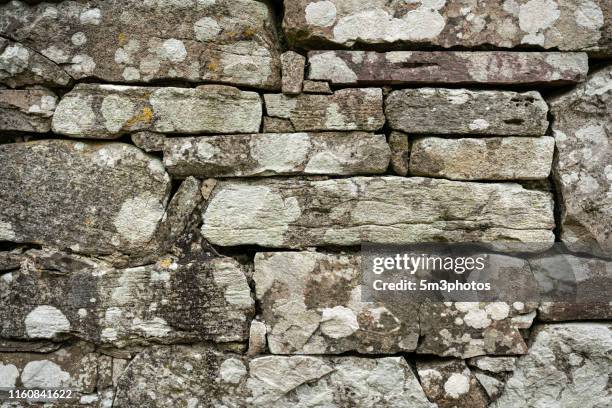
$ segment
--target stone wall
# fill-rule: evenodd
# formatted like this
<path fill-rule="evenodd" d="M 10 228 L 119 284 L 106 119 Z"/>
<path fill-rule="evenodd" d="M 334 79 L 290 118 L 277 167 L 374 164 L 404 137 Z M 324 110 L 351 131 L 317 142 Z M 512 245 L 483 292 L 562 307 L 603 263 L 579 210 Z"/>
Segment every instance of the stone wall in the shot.
<path fill-rule="evenodd" d="M 77 400 L 48 406 L 135 407 L 541 407 L 612 407 L 612 304 L 518 303 L 369 304 L 360 298 L 360 243 L 463 242 L 565 244 L 567 257 L 585 285 L 596 285 L 612 276 L 612 10 L 609 0 L 413 0 L 92 0 L 16 1 L 0 3 L 0 387 L 74 389 Z M 30 405 L 0 400 L 1 408 Z"/>

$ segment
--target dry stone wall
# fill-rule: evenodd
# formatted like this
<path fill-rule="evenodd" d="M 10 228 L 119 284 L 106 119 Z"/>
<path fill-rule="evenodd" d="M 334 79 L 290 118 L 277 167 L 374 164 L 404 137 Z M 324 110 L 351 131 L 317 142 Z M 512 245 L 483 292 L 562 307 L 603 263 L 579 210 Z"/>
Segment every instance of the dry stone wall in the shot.
<path fill-rule="evenodd" d="M 612 279 L 612 5 L 606 0 L 409 1 L 353 0 L 63 0 L 51 2 L 13 1 L 0 3 L 0 388 L 69 388 L 77 399 L 51 402 L 44 406 L 137 407 L 536 407 L 612 407 L 612 298 L 591 302 L 452 302 L 424 304 L 361 299 L 361 243 L 488 242 L 502 249 L 496 256 L 512 262 L 508 274 L 529 270 L 555 277 L 558 259 L 553 256 L 532 263 L 502 253 L 505 244 L 524 243 L 538 250 L 560 243 L 585 294 Z M 0 408 L 34 406 L 36 402 L 0 400 Z"/>

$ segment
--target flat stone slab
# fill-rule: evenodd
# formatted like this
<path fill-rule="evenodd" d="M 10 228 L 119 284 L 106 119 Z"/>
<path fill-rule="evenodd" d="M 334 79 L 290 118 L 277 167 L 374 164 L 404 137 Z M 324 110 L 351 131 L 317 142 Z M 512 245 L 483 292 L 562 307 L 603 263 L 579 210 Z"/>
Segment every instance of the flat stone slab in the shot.
<path fill-rule="evenodd" d="M 394 91 L 386 98 L 385 113 L 392 129 L 414 134 L 461 134 L 519 136 L 537 136 L 544 135 L 548 127 L 547 114 L 549 108 L 538 92 L 533 91 L 522 93 L 506 91 L 472 91 L 464 89 L 420 88 Z"/>
<path fill-rule="evenodd" d="M 612 89 L 610 85 L 612 78 L 612 67 L 609 66 L 592 74 L 586 83 L 563 95 L 553 98 L 550 102 L 553 119 L 552 129 L 558 152 L 553 172 L 561 198 L 561 239 L 572 250 L 591 253 L 599 256 L 612 257 L 612 168 Z"/>
<path fill-rule="evenodd" d="M 63 1 L 56 4 L 27 5 L 19 2 L 11 2 L 0 7 L 0 35 L 19 42 L 59 65 L 74 79 L 96 78 L 111 82 L 138 83 L 167 79 L 174 79 L 195 82 L 212 82 L 248 86 L 273 90 L 280 89 L 280 60 L 272 11 L 265 3 L 252 0 L 220 0 L 205 2 L 192 0 L 175 2 L 147 2 L 132 0 L 118 2 L 94 0 L 84 3 Z"/>
<path fill-rule="evenodd" d="M 249 359 L 237 354 L 225 354 L 203 346 L 151 347 L 135 357 L 119 381 L 115 406 L 135 406 L 166 407 L 170 405 L 187 406 L 188 402 L 196 405 L 274 407 L 307 406 L 316 401 L 331 407 L 391 408 L 404 406 L 414 408 L 435 408 L 434 404 L 429 402 L 408 363 L 401 357 L 371 358 L 350 357 L 278 356 L 266 356 Z M 155 383 L 150 382 L 150 378 L 156 378 Z"/>
<path fill-rule="evenodd" d="M 527 190 L 516 184 L 483 184 L 423 178 L 389 177 L 360 177 L 344 179 L 316 181 L 296 180 L 271 180 L 248 182 L 223 181 L 217 184 L 203 212 L 202 234 L 212 243 L 220 246 L 253 245 L 278 248 L 299 248 L 330 245 L 358 245 L 363 242 L 384 243 L 428 242 L 441 240 L 450 241 L 478 241 L 485 242 L 515 240 L 520 242 L 549 243 L 554 241 L 552 230 L 554 223 L 552 198 L 549 193 Z"/>
<path fill-rule="evenodd" d="M 295 131 L 375 131 L 381 129 L 386 120 L 383 111 L 383 97 L 382 90 L 377 88 L 364 88 L 362 89 L 345 89 L 337 91 L 331 95 L 323 95 L 303 94 L 296 96 L 289 96 L 281 94 L 265 94 L 264 99 L 268 116 L 283 119 L 288 119 L 292 124 Z"/>
<path fill-rule="evenodd" d="M 315 175 L 323 174 L 334 175 L 378 174 L 386 172 L 390 159 L 390 152 L 385 136 L 359 132 L 347 133 L 278 133 L 216 136 L 191 138 L 167 138 L 164 148 L 164 165 L 173 176 L 182 177 L 191 175 L 203 178 L 210 177 L 232 177 L 290 175 L 296 174 Z"/>
<path fill-rule="evenodd" d="M 291 0 L 284 1 L 285 9 L 283 27 L 289 42 L 295 46 L 316 49 L 321 47 L 400 46 L 416 47 L 425 44 L 447 48 L 454 47 L 480 47 L 491 46 L 500 48 L 529 47 L 567 51 L 579 51 L 586 50 L 601 54 L 609 54 L 612 49 L 610 34 L 606 28 L 612 17 L 605 0 L 584 2 L 580 0 L 548 0 L 500 2 L 496 0 L 486 0 L 476 4 L 471 0 L 448 1 L 391 2 L 380 0 L 370 1 L 366 3 L 349 0 Z"/>
<path fill-rule="evenodd" d="M 91 143 L 63 140 L 47 140 L 33 142 L 4 144 L 0 145 L 0 166 L 3 172 L 0 183 L 0 241 L 37 244 L 59 248 L 68 248 L 77 253 L 104 255 L 116 253 L 136 254 L 143 250 L 155 236 L 158 225 L 165 214 L 171 187 L 170 179 L 159 159 L 145 154 L 135 146 L 119 143 Z"/>
<path fill-rule="evenodd" d="M 53 132 L 67 136 L 103 139 L 114 139 L 126 134 L 147 130 L 162 133 L 179 133 L 183 134 L 204 133 L 250 133 L 259 131 L 262 114 L 261 100 L 257 93 L 242 91 L 232 87 L 219 85 L 205 85 L 194 88 L 122 86 L 114 85 L 99 85 L 79 84 L 62 98 L 53 117 Z"/>
<path fill-rule="evenodd" d="M 410 173 L 414 175 L 447 178 L 457 180 L 535 180 L 546 179 L 550 174 L 552 165 L 555 142 L 553 137 L 544 136 L 540 137 L 505 137 L 483 138 L 467 138 L 451 139 L 435 137 L 426 137 L 413 140 L 411 147 L 410 164 Z"/>
<path fill-rule="evenodd" d="M 54 93 L 45 89 L 26 89 L 20 90 L 4 89 L 0 89 L 0 131 L 19 132 L 45 133 L 51 131 L 51 119 L 55 111 L 58 99 Z"/>
<path fill-rule="evenodd" d="M 243 268 L 232 258 L 212 258 L 199 255 L 185 258 L 163 257 L 156 264 L 124 269 L 116 269 L 107 264 L 68 254 L 49 251 L 30 251 L 20 271 L 12 272 L 10 281 L 4 285 L 0 302 L 0 316 L 3 322 L 0 337 L 27 340 L 79 338 L 98 345 L 110 345 L 121 348 L 132 345 L 180 343 L 200 341 L 229 342 L 247 341 L 251 319 L 255 311 L 250 289 Z"/>
<path fill-rule="evenodd" d="M 463 52 L 445 51 L 439 52 L 411 51 L 377 52 L 355 51 L 311 51 L 308 55 L 309 66 L 308 79 L 326 81 L 336 85 L 349 86 L 430 84 L 434 83 L 447 84 L 532 85 L 557 85 L 584 81 L 588 72 L 588 57 L 586 53 L 498 52 Z"/>

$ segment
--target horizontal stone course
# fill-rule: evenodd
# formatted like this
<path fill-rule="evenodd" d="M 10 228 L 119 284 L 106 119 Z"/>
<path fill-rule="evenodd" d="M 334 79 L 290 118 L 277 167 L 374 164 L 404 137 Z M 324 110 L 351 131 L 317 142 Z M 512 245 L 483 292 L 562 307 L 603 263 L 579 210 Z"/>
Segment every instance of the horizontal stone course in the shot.
<path fill-rule="evenodd" d="M 58 99 L 54 93 L 45 89 L 0 89 L 0 131 L 19 132 L 45 133 L 51 131 L 51 119 L 55 111 Z"/>

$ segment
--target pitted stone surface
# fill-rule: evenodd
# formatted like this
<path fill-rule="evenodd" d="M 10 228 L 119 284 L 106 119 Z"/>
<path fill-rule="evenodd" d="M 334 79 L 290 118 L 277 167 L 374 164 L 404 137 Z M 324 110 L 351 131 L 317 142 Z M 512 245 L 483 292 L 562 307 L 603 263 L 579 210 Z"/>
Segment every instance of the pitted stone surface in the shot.
<path fill-rule="evenodd" d="M 388 167 L 390 152 L 384 136 L 357 132 L 347 133 L 312 133 L 231 135 L 191 138 L 167 138 L 164 149 L 164 164 L 172 176 L 183 177 L 191 175 L 203 178 L 213 177 L 267 176 L 301 174 L 315 175 L 319 174 L 340 175 L 375 174 L 384 173 Z"/>
<path fill-rule="evenodd" d="M 462 138 L 456 139 L 432 137 L 426 137 L 413 140 L 411 148 L 410 161 L 410 173 L 414 175 L 449 178 L 455 180 L 531 180 L 546 179 L 551 171 L 555 143 L 554 138 L 546 136 L 540 137 L 509 137 L 487 138 Z"/>
<path fill-rule="evenodd" d="M 112 82 L 139 83 L 165 79 L 174 79 L 195 82 L 212 82 L 251 86 L 266 89 L 280 89 L 280 58 L 271 10 L 265 3 L 252 0 L 178 1 L 92 0 L 83 2 L 63 1 L 56 4 L 45 3 L 29 6 L 19 2 L 11 2 L 0 7 L 0 34 L 19 42 L 59 65 L 75 79 L 96 78 Z"/>
<path fill-rule="evenodd" d="M 205 340 L 218 342 L 245 341 L 248 337 L 250 321 L 254 313 L 254 302 L 242 267 L 231 258 L 209 258 L 202 255 L 178 258 L 167 256 L 159 260 L 156 264 L 124 269 L 116 269 L 105 263 L 62 253 L 32 250 L 28 254 L 28 261 L 19 272 L 14 272 L 10 283 L 3 288 L 3 296 L 0 300 L 0 316 L 3 322 L 0 334 L 3 338 L 30 339 L 62 339 L 70 335 L 97 344 L 125 347 L 131 345 L 201 341 Z"/>
<path fill-rule="evenodd" d="M 309 64 L 308 79 L 326 81 L 336 85 L 401 85 L 438 83 L 445 84 L 482 84 L 511 85 L 564 84 L 584 81 L 588 70 L 588 58 L 586 53 L 578 53 L 496 52 L 436 52 L 414 51 L 396 51 L 384 53 L 359 51 L 310 51 L 309 56 Z"/>
<path fill-rule="evenodd" d="M 273 407 L 277 408 L 301 406 L 311 406 L 314 400 L 325 407 L 357 407 L 370 408 L 379 407 L 434 408 L 425 395 L 410 367 L 402 357 L 371 358 L 348 357 L 266 356 L 249 359 L 238 355 L 224 354 L 202 346 L 153 347 L 138 355 L 128 367 L 124 375 L 120 378 L 115 401 L 116 406 L 139 406 L 162 407 L 170 405 L 236 406 Z"/>
<path fill-rule="evenodd" d="M 497 373 L 510 372 L 515 370 L 517 357 L 499 357 L 483 356 L 469 359 L 467 363 L 471 366 L 476 367 L 481 370 L 486 371 L 493 373 Z"/>
<path fill-rule="evenodd" d="M 289 96 L 281 94 L 264 94 L 267 116 L 283 119 L 289 119 L 295 131 L 350 131 L 354 130 L 375 131 L 381 128 L 385 122 L 383 111 L 383 95 L 381 89 L 373 88 L 365 88 L 361 89 L 345 89 L 337 91 L 331 95 L 323 95 L 303 94 L 296 96 Z"/>
<path fill-rule="evenodd" d="M 258 93 L 243 91 L 233 87 L 217 85 L 205 85 L 194 88 L 123 86 L 115 85 L 98 85 L 80 84 L 62 98 L 53 117 L 53 132 L 67 136 L 104 139 L 114 139 L 122 135 L 145 130 L 163 133 L 180 133 L 184 134 L 203 133 L 243 133 L 258 132 L 261 122 L 262 108 Z"/>
<path fill-rule="evenodd" d="M 612 257 L 612 85 L 612 67 L 608 66 L 590 76 L 587 82 L 573 90 L 550 101 L 551 111 L 554 118 L 552 128 L 558 152 L 557 159 L 554 165 L 554 174 L 561 198 L 561 238 L 572 250 L 590 253 L 601 256 Z"/>
<path fill-rule="evenodd" d="M 77 253 L 101 255 L 108 255 L 119 252 L 134 255 L 140 253 L 154 237 L 159 223 L 164 215 L 171 188 L 170 179 L 159 159 L 147 155 L 133 146 L 120 143 L 88 143 L 77 141 L 48 140 L 25 143 L 0 144 L 0 168 L 4 169 L 0 183 L 0 241 L 30 243 L 69 249 Z"/>
<path fill-rule="evenodd" d="M 535 136 L 544 135 L 548 127 L 547 114 L 549 108 L 538 92 L 533 91 L 522 93 L 506 91 L 474 91 L 463 89 L 419 88 L 394 91 L 387 98 L 385 104 L 385 113 L 391 128 L 413 134 L 443 134 L 447 135 L 458 134 L 519 136 Z"/>
<path fill-rule="evenodd" d="M 55 111 L 58 99 L 54 93 L 45 89 L 26 89 L 20 90 L 0 89 L 0 131 L 14 131 L 40 133 L 44 133 L 51 130 L 51 119 Z"/>
<path fill-rule="evenodd" d="M 488 0 L 476 3 L 470 0 L 448 1 L 423 0 L 410 2 L 390 2 L 383 0 L 360 2 L 349 0 L 290 0 L 284 1 L 285 9 L 283 25 L 288 40 L 293 45 L 313 49 L 322 46 L 326 48 L 371 45 L 383 46 L 402 45 L 413 47 L 424 44 L 445 47 L 482 47 L 491 45 L 498 48 L 529 47 L 567 51 L 586 50 L 609 55 L 612 49 L 608 27 L 612 16 L 605 0 L 522 0 L 506 1 Z"/>
<path fill-rule="evenodd" d="M 393 131 L 390 135 L 388 140 L 391 151 L 391 166 L 394 172 L 399 175 L 404 176 L 408 175 L 409 169 L 410 154 L 411 144 L 408 135 L 401 132 Z"/>
<path fill-rule="evenodd" d="M 302 85 L 304 78 L 304 73 L 306 61 L 305 57 L 293 51 L 287 51 L 281 55 L 282 69 L 282 93 L 290 95 L 295 95 L 302 92 Z"/>
<path fill-rule="evenodd" d="M 554 225 L 551 196 L 547 193 L 527 190 L 516 184 L 481 184 L 422 178 L 380 177 L 358 177 L 346 179 L 317 181 L 293 180 L 272 180 L 248 182 L 220 182 L 210 196 L 207 207 L 203 212 L 202 234 L 213 244 L 227 246 L 254 244 L 265 247 L 290 248 L 330 245 L 358 245 L 362 242 L 385 243 L 427 242 L 439 240 L 450 241 L 514 241 L 547 243 L 554 240 L 552 229 Z"/>

